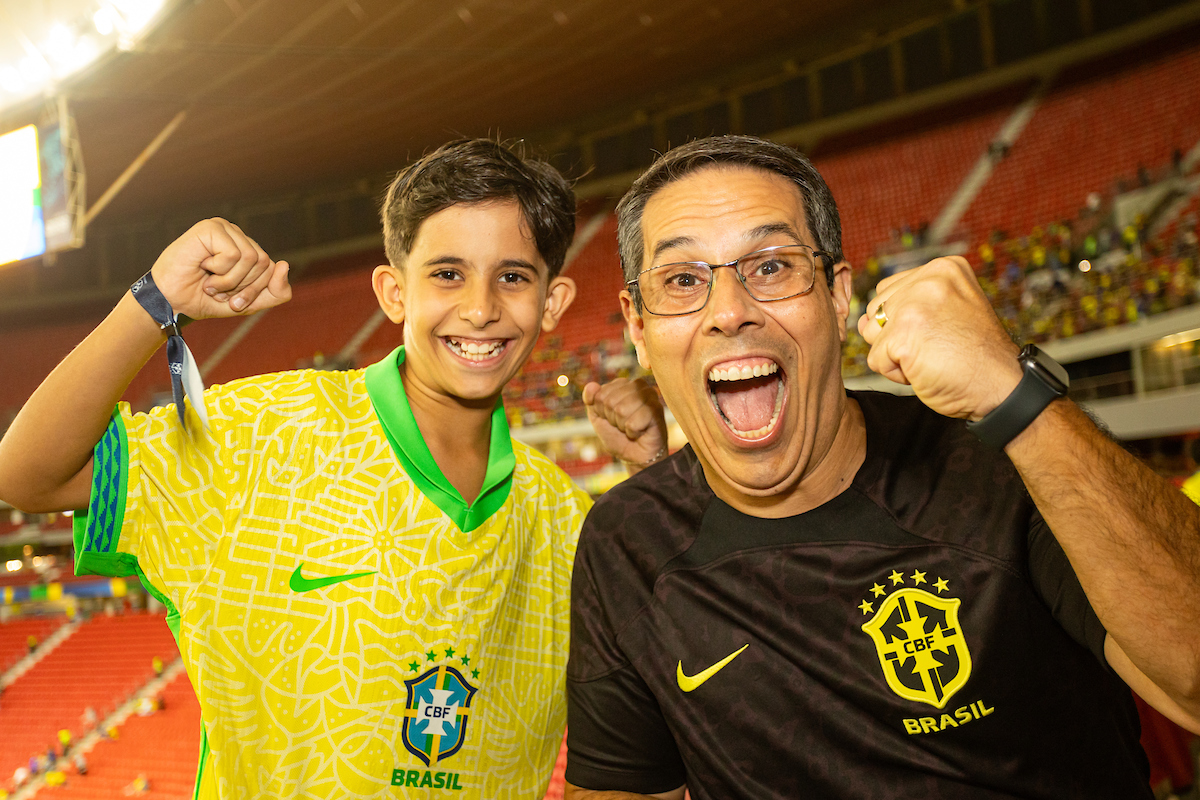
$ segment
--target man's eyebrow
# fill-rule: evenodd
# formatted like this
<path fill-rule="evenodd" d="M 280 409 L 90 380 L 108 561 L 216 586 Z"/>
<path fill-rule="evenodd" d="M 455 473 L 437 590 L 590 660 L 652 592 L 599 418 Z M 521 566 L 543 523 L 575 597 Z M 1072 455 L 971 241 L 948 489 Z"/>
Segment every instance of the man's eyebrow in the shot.
<path fill-rule="evenodd" d="M 747 232 L 743 235 L 743 239 L 748 240 L 759 240 L 775 234 L 786 234 L 793 238 L 797 244 L 802 244 L 804 240 L 791 224 L 784 222 L 776 222 L 761 225 Z"/>
<path fill-rule="evenodd" d="M 678 236 L 659 241 L 655 246 L 652 255 L 652 261 L 657 259 L 664 251 L 671 249 L 691 245 L 695 243 L 694 237 L 688 236 Z"/>

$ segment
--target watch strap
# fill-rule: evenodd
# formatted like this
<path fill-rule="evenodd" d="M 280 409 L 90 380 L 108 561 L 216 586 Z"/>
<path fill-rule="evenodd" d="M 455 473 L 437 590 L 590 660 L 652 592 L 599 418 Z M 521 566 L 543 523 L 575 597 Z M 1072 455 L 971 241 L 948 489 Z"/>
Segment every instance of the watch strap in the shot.
<path fill-rule="evenodd" d="M 1020 382 L 1004 401 L 981 419 L 966 424 L 967 429 L 989 446 L 1001 450 L 1034 421 L 1047 406 L 1061 394 L 1039 376 L 1035 370 L 1026 368 Z"/>
<path fill-rule="evenodd" d="M 157 286 L 149 270 L 131 286 L 130 291 L 139 304 L 168 336 L 167 343 L 167 355 L 172 388 L 172 395 L 181 424 L 186 428 L 185 405 L 185 395 L 191 399 L 193 407 L 205 428 L 209 425 L 203 396 L 204 386 L 193 356 L 182 337 L 178 317 L 168 301 Z"/>

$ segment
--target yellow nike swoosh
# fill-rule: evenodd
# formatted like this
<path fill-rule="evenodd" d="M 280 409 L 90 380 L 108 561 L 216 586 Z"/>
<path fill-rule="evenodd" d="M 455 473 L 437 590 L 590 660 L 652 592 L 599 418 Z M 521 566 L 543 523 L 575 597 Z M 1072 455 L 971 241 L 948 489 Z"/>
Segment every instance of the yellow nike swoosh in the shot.
<path fill-rule="evenodd" d="M 677 682 L 682 692 L 691 692 L 700 686 L 731 662 L 735 658 L 748 648 L 748 644 L 692 677 L 684 674 L 681 660 L 677 667 Z"/>

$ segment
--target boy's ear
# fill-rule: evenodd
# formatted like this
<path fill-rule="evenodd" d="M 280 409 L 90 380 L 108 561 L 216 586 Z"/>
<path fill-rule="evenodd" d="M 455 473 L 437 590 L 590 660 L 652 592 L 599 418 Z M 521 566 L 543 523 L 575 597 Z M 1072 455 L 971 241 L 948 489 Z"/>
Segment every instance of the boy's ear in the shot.
<path fill-rule="evenodd" d="M 373 270 L 372 285 L 380 307 L 394 324 L 403 324 L 405 313 L 403 301 L 403 289 L 404 275 L 403 271 L 390 265 L 380 265 Z"/>
<path fill-rule="evenodd" d="M 631 340 L 635 347 L 639 365 L 644 369 L 651 370 L 651 363 L 645 347 L 644 334 L 644 324 L 642 316 L 637 312 L 630 292 L 626 289 L 620 292 L 621 308 Z"/>
<path fill-rule="evenodd" d="M 555 329 L 562 316 L 575 299 L 577 291 L 576 284 L 571 278 L 560 276 L 550 281 L 548 286 L 541 327 L 543 332 L 549 332 Z"/>

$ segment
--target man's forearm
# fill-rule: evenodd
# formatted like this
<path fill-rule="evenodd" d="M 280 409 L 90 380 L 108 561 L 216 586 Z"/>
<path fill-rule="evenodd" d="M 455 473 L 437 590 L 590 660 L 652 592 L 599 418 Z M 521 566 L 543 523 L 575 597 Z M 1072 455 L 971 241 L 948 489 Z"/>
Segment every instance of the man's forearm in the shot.
<path fill-rule="evenodd" d="M 1097 429 L 1085 413 L 1070 401 L 1054 402 L 1031 426 L 1006 447 L 1034 501 L 1068 557 L 1095 612 L 1110 635 L 1136 667 L 1184 709 L 1195 716 L 1200 710 L 1200 579 L 1200 510 L 1181 493 Z"/>
<path fill-rule="evenodd" d="M 0 443 L 0 497 L 15 507 L 31 512 L 67 510 L 87 506 L 90 481 L 87 469 L 93 448 L 107 426 L 112 409 L 136 374 L 164 341 L 164 334 L 128 292 L 103 322 L 55 368 L 24 405 Z"/>
<path fill-rule="evenodd" d="M 583 789 L 568 783 L 565 786 L 564 800 L 645 800 L 649 799 L 668 800 L 683 800 L 686 787 L 682 786 L 669 792 L 651 795 L 647 795 L 617 791 L 598 791 Z"/>

